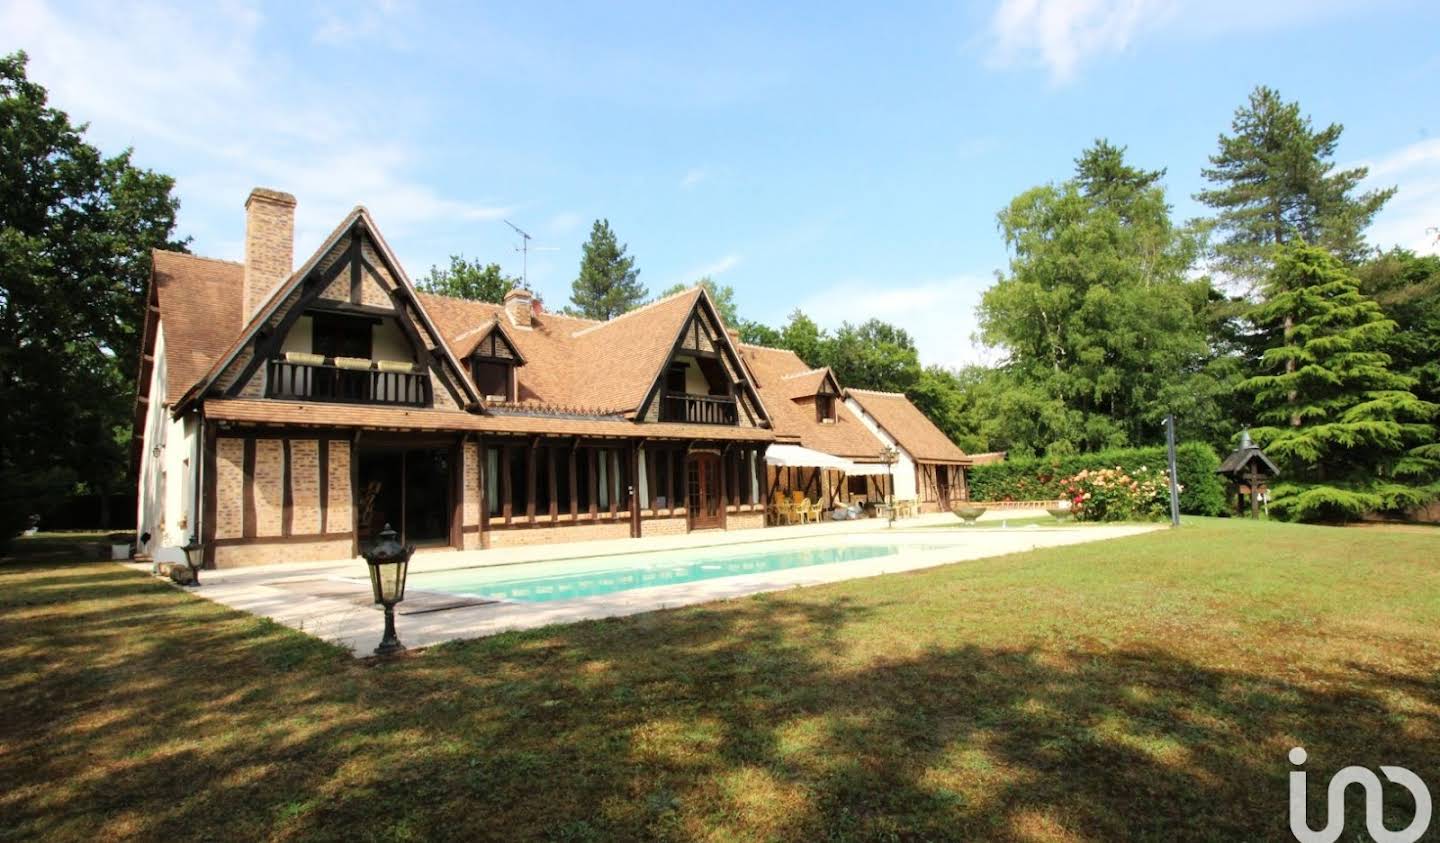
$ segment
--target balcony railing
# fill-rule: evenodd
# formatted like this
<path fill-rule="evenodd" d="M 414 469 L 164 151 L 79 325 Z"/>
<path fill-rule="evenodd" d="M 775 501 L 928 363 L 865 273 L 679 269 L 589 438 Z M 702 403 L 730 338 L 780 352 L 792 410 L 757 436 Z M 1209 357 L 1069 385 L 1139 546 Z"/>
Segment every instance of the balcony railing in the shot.
<path fill-rule="evenodd" d="M 708 396 L 672 393 L 662 395 L 661 422 L 681 422 L 699 424 L 728 425 L 736 425 L 738 421 L 737 403 L 733 396 Z"/>
<path fill-rule="evenodd" d="M 312 364 L 273 359 L 267 362 L 266 398 L 298 399 L 340 403 L 416 406 L 428 406 L 431 402 L 431 383 L 427 373 L 342 368 L 331 364 Z"/>

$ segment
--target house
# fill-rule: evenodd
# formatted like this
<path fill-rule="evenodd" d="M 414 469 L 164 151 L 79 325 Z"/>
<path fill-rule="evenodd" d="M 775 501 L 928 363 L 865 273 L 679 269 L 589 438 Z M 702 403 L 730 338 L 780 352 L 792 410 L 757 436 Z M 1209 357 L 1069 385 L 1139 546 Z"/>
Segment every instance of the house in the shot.
<path fill-rule="evenodd" d="M 511 290 L 500 305 L 418 293 L 367 209 L 356 206 L 297 268 L 293 256 L 294 197 L 257 187 L 246 201 L 243 264 L 156 250 L 147 298 L 135 417 L 139 552 L 159 561 L 180 561 L 183 545 L 198 538 L 209 567 L 352 557 L 387 522 L 418 546 L 466 549 L 762 526 L 773 473 L 765 468 L 770 447 L 810 445 L 856 461 L 874 457 L 879 442 L 843 404 L 841 386 L 827 370 L 811 371 L 789 353 L 738 345 L 703 288 L 691 288 L 602 323 L 551 313 L 528 290 Z"/>
<path fill-rule="evenodd" d="M 921 512 L 947 511 L 954 505 L 969 498 L 965 470 L 971 463 L 970 459 L 902 393 L 849 389 L 845 393 L 846 404 L 868 428 L 886 444 L 899 450 L 899 459 L 894 469 L 895 497 L 902 499 L 919 499 Z"/>
<path fill-rule="evenodd" d="M 830 368 L 811 368 L 792 351 L 742 343 L 738 349 L 756 388 L 772 416 L 776 439 L 767 452 L 769 489 L 787 494 L 798 492 L 826 509 L 855 502 L 885 500 L 889 492 L 886 477 L 889 469 L 880 456 L 885 443 L 846 406 L 841 386 Z"/>

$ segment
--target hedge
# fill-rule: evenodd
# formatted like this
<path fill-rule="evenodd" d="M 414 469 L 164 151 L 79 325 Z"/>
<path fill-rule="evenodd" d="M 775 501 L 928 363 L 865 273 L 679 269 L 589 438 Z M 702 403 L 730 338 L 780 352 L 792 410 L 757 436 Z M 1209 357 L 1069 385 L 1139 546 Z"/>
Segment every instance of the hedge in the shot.
<path fill-rule="evenodd" d="M 1120 467 L 1131 474 L 1143 467 L 1153 471 L 1165 470 L 1167 453 L 1163 446 L 1143 448 L 1117 449 L 1058 457 L 1022 458 L 970 468 L 968 474 L 972 500 L 994 502 L 1009 500 L 1041 500 L 1061 497 L 1060 482 L 1082 470 Z M 1223 480 L 1216 474 L 1220 461 L 1212 447 L 1202 443 L 1186 443 L 1177 447 L 1177 468 L 1182 490 L 1180 496 L 1181 511 L 1187 514 L 1218 515 L 1226 508 L 1226 493 Z"/>

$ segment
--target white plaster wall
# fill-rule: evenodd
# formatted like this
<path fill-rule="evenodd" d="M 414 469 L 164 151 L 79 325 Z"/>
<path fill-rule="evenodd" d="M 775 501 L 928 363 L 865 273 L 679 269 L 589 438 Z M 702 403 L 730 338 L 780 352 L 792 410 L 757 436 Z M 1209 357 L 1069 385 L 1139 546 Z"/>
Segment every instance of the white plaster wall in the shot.
<path fill-rule="evenodd" d="M 313 349 L 313 318 L 307 315 L 303 315 L 298 318 L 285 337 L 281 345 L 281 350 L 286 352 L 311 353 Z"/>
<path fill-rule="evenodd" d="M 395 320 L 387 318 L 374 327 L 372 334 L 372 355 L 374 359 L 383 360 L 415 362 L 416 355 L 408 339 Z"/>
<path fill-rule="evenodd" d="M 165 338 L 162 324 L 157 329 L 152 377 L 148 394 L 151 400 L 147 407 L 138 481 L 136 535 L 138 552 L 148 553 L 157 561 L 184 562 L 183 548 L 195 528 L 194 511 L 198 461 L 198 422 L 194 413 L 181 420 L 171 419 L 169 406 L 164 403 L 168 375 L 165 362 Z M 147 533 L 151 536 L 149 544 L 139 544 L 139 536 Z"/>
<path fill-rule="evenodd" d="M 893 470 L 895 490 L 894 494 L 897 499 L 907 499 L 918 498 L 918 478 L 916 464 L 911 455 L 868 414 L 863 409 L 858 402 L 847 398 L 845 404 L 858 419 L 878 438 L 887 446 L 896 448 L 900 456 Z"/>
<path fill-rule="evenodd" d="M 686 365 L 686 393 L 693 395 L 708 395 L 710 391 L 710 385 L 695 359 L 687 355 L 677 355 L 673 361 L 674 365 Z"/>

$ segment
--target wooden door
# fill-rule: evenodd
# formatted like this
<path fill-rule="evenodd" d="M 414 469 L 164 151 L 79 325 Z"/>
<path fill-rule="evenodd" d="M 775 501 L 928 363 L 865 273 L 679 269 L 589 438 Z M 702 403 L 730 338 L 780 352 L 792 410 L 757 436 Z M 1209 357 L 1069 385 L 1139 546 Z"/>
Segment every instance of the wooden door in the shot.
<path fill-rule="evenodd" d="M 720 528 L 724 526 L 724 503 L 722 498 L 720 461 L 717 454 L 705 453 L 690 454 L 687 463 L 687 506 L 690 516 L 690 529 Z"/>

